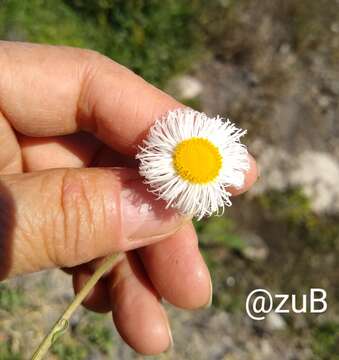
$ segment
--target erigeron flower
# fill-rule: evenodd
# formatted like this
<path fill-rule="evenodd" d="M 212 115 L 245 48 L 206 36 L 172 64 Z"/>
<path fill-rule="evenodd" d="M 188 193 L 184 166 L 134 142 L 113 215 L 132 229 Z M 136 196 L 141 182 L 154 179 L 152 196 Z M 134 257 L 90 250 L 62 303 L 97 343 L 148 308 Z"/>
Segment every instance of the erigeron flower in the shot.
<path fill-rule="evenodd" d="M 145 183 L 149 186 L 149 190 L 167 202 L 167 207 L 174 207 L 184 214 L 200 219 L 205 216 L 223 213 L 225 206 L 231 206 L 229 187 L 241 188 L 244 184 L 245 172 L 250 168 L 246 146 L 240 143 L 240 139 L 247 131 L 238 128 L 228 120 L 224 121 L 220 116 L 212 118 L 203 113 L 186 108 L 168 112 L 165 116 L 157 120 L 151 128 L 147 137 L 139 148 L 139 152 L 136 157 L 140 162 L 139 172 L 145 179 Z"/>

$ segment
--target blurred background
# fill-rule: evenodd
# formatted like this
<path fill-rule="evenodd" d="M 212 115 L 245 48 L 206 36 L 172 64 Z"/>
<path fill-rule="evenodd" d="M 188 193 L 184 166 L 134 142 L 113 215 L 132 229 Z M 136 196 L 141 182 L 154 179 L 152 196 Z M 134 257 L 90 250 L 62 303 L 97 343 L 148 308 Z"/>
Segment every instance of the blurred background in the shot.
<path fill-rule="evenodd" d="M 339 359 L 339 35 L 339 0 L 123 0 L 29 0 L 0 0 L 0 39 L 60 44 L 96 49 L 132 69 L 149 81 L 171 93 L 185 103 L 199 110 L 228 117 L 249 130 L 245 141 L 258 161 L 261 173 L 258 183 L 249 193 L 236 199 L 224 217 L 216 217 L 196 224 L 200 239 L 201 249 L 212 273 L 214 288 L 213 306 L 209 309 L 191 312 L 178 310 L 169 306 L 175 346 L 170 352 L 156 358 L 163 359 L 225 360 L 260 359 Z M 57 270 L 1 282 L 0 287 L 0 360 L 28 359 L 39 341 L 72 298 L 71 279 L 66 275 Z M 48 359 L 143 359 L 123 343 L 111 324 L 110 316 L 99 315 L 80 309 L 72 319 L 69 333 L 57 341 L 49 355 Z M 253 288 L 266 288 L 273 293 L 306 294 L 313 287 L 327 290 L 328 310 L 323 314 L 271 314 L 263 321 L 253 321 L 245 313 L 246 296 Z"/>

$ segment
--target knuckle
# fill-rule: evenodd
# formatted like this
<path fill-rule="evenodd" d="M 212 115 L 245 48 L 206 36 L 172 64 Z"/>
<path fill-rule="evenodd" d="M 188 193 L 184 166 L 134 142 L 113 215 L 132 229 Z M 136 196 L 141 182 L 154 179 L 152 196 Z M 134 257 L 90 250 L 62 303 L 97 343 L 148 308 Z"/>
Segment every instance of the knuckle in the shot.
<path fill-rule="evenodd" d="M 61 266 L 65 266 L 69 267 L 92 260 L 98 257 L 104 256 L 113 251 L 118 244 L 118 240 L 121 236 L 120 198 L 119 193 L 114 185 L 115 177 L 109 169 L 91 169 L 64 169 L 61 181 L 59 226 L 55 226 L 57 233 L 58 241 L 54 242 L 56 247 L 54 252 L 56 258 L 55 263 Z"/>
<path fill-rule="evenodd" d="M 99 217 L 95 215 L 95 209 L 100 207 L 101 196 L 98 196 L 98 190 L 90 177 L 85 173 L 70 169 L 66 169 L 62 178 L 60 196 L 60 205 L 62 221 L 61 227 L 63 231 L 58 230 L 62 239 L 61 243 L 63 245 L 55 250 L 57 261 L 61 262 L 65 266 L 71 266 L 80 261 L 88 259 L 94 248 L 94 244 L 97 233 L 96 229 L 100 227 L 100 223 L 98 224 Z"/>
<path fill-rule="evenodd" d="M 87 50 L 82 50 L 84 53 L 84 62 L 82 63 L 81 74 L 81 86 L 78 99 L 77 110 L 77 120 L 81 128 L 96 134 L 97 128 L 96 118 L 94 115 L 96 102 L 93 93 L 95 94 L 96 84 L 95 86 L 96 81 L 103 65 L 107 60 L 105 56 L 95 51 L 85 49 Z"/>
<path fill-rule="evenodd" d="M 94 62 L 100 61 L 104 58 L 107 57 L 99 52 L 100 51 L 89 49 L 81 49 L 78 51 L 81 51 L 84 58 L 90 61 L 96 63 Z"/>
<path fill-rule="evenodd" d="M 115 95 L 112 101 L 121 100 L 123 91 L 119 85 L 119 79 L 122 79 L 123 75 L 132 71 L 114 61 L 101 53 L 91 50 L 84 49 L 83 52 L 80 75 L 81 83 L 81 87 L 79 93 L 77 108 L 77 120 L 81 129 L 89 131 L 95 134 L 99 131 L 98 117 L 102 121 L 99 109 L 101 104 L 105 103 L 105 98 L 97 95 L 103 93 L 104 89 L 109 88 Z"/>

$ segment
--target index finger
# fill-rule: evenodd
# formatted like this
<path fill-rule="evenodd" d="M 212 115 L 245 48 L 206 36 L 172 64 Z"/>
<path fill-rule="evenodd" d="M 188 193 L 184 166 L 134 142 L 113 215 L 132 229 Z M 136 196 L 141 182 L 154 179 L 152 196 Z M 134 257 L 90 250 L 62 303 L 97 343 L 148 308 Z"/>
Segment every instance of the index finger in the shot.
<path fill-rule="evenodd" d="M 151 124 L 161 115 L 169 110 L 184 106 L 173 98 L 145 81 L 131 71 L 106 57 L 93 51 L 73 48 L 23 43 L 15 43 L 0 41 L 0 66 L 2 73 L 0 80 L 0 111 L 17 131 L 27 136 L 47 136 L 64 135 L 83 130 L 89 131 L 116 150 L 128 154 L 134 153 L 137 145 L 145 135 Z"/>

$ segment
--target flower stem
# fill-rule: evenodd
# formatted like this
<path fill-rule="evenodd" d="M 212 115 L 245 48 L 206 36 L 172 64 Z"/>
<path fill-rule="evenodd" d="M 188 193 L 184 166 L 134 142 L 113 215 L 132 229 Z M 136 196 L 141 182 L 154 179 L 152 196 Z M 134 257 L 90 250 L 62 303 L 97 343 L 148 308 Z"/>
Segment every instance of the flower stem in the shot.
<path fill-rule="evenodd" d="M 93 274 L 85 285 L 81 290 L 76 296 L 72 302 L 67 308 L 63 314 L 58 320 L 50 331 L 45 337 L 33 355 L 31 360 L 38 360 L 42 359 L 59 336 L 61 336 L 68 327 L 70 317 L 87 296 L 98 281 L 112 266 L 118 255 L 119 254 L 113 254 L 105 259 L 99 268 Z"/>

